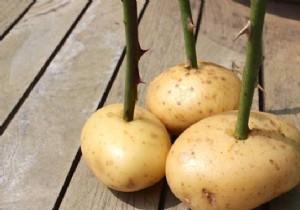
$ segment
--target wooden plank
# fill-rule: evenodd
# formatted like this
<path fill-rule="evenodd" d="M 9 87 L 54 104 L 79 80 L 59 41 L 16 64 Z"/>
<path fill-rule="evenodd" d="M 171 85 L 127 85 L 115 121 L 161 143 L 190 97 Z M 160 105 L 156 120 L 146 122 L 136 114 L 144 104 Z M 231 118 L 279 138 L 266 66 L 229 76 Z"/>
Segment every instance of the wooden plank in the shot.
<path fill-rule="evenodd" d="M 245 61 L 247 40 L 247 37 L 241 37 L 235 41 L 233 41 L 238 33 L 247 21 L 246 17 L 249 17 L 249 8 L 246 6 L 229 0 L 227 1 L 205 1 L 204 11 L 196 46 L 197 46 L 197 52 L 199 60 L 205 60 L 213 62 L 226 67 L 230 69 L 234 68 L 242 72 Z M 182 203 L 167 189 L 166 198 L 165 209 L 172 210 L 188 210 L 187 206 Z M 255 95 L 252 107 L 254 109 L 258 109 L 258 95 L 256 92 Z"/>
<path fill-rule="evenodd" d="M 151 49 L 141 58 L 140 67 L 142 79 L 148 83 L 163 70 L 177 64 L 185 61 L 185 54 L 182 35 L 180 17 L 177 2 L 175 5 L 172 0 L 158 1 L 160 0 L 151 0 L 147 8 L 144 16 L 141 22 L 139 30 L 140 34 L 140 42 L 142 47 Z M 160 184 L 144 191 L 132 194 L 126 194 L 120 193 L 121 197 L 116 195 L 98 182 L 94 176 L 90 175 L 89 169 L 85 166 L 85 162 L 81 161 L 74 175 L 62 204 L 61 209 L 67 210 L 70 209 L 112 209 L 112 205 L 116 209 L 157 209 L 159 201 L 161 186 Z M 107 99 L 106 104 L 119 103 L 123 101 L 124 78 L 124 69 L 125 65 L 123 64 L 111 90 Z M 147 85 L 141 84 L 139 90 L 139 98 L 138 105 L 144 106 L 144 96 Z M 200 2 L 197 0 L 192 1 L 194 12 L 198 11 Z"/>
<path fill-rule="evenodd" d="M 34 89 L 0 139 L 0 209 L 16 209 L 29 210 L 52 209 L 67 175 L 79 146 L 80 133 L 83 125 L 88 116 L 95 110 L 122 52 L 124 44 L 123 23 L 122 14 L 119 0 L 108 1 L 94 0 L 60 51 L 51 63 L 44 75 Z M 141 5 L 145 1 L 139 1 Z M 86 183 L 80 187 L 80 191 Z"/>
<path fill-rule="evenodd" d="M 266 93 L 265 98 L 265 107 L 266 111 L 273 113 L 282 117 L 300 129 L 300 73 L 299 69 L 300 57 L 300 12 L 300 5 L 295 5 L 270 2 L 268 6 L 268 13 L 266 17 L 265 44 L 265 68 L 264 72 L 265 82 L 265 89 Z M 296 188 L 274 200 L 270 204 L 270 210 L 285 210 L 287 209 L 300 210 L 300 184 Z"/>
<path fill-rule="evenodd" d="M 1 10 L 0 17 L 0 37 L 3 37 L 4 33 L 22 14 L 33 2 L 33 0 L 6 0 L 4 1 L 0 1 L 0 12 Z"/>
<path fill-rule="evenodd" d="M 64 1 L 56 0 L 47 0 L 43 1 L 37 1 L 21 20 L 10 32 L 1 43 L 0 54 L 0 64 L 1 68 L 0 75 L 0 87 L 1 91 L 0 96 L 0 126 L 2 126 L 4 121 L 32 82 L 47 60 L 61 41 L 86 4 L 87 0 L 76 1 L 62 0 Z"/>
<path fill-rule="evenodd" d="M 239 71 L 238 75 L 241 79 L 245 61 L 247 41 L 246 35 L 235 40 L 237 35 L 247 22 L 247 17 L 249 17 L 249 7 L 238 3 L 234 1 L 229 0 L 224 2 L 214 1 L 209 1 L 205 2 L 204 12 L 197 43 L 197 52 L 199 59 L 207 60 L 216 63 L 225 67 Z M 258 110 L 258 102 L 259 100 L 257 91 L 255 91 L 252 107 L 253 109 Z"/>
<path fill-rule="evenodd" d="M 157 209 L 159 194 L 160 196 L 161 183 L 147 189 L 138 192 L 128 193 L 124 193 L 115 191 L 109 189 L 97 180 L 94 175 L 83 161 L 81 160 L 63 201 L 61 205 L 60 209 L 69 209 L 80 210 L 84 209 L 88 210 L 93 209 L 117 209 L 119 210 L 124 209 L 128 210 L 135 209 L 146 209 L 152 210 Z"/>

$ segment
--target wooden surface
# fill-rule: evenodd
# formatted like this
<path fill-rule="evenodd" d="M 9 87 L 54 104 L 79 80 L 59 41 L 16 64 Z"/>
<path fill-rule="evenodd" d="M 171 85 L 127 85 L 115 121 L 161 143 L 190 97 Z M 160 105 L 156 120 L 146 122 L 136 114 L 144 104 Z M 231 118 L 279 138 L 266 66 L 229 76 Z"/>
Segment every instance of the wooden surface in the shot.
<path fill-rule="evenodd" d="M 284 118 L 295 126 L 300 130 L 300 71 L 299 67 L 300 61 L 300 9 L 300 5 L 295 5 L 291 6 L 282 4 L 278 5 L 273 3 L 269 5 L 268 9 L 269 13 L 266 17 L 265 44 L 265 63 L 264 67 L 265 87 L 266 92 L 265 99 L 265 110 L 280 116 Z M 300 209 L 300 184 L 298 187 L 273 201 L 270 205 L 271 209 L 281 210 L 290 209 Z M 287 11 L 290 16 L 283 16 Z"/>
<path fill-rule="evenodd" d="M 9 116 L 9 113 L 15 108 L 17 104 L 36 77 L 41 75 L 53 57 L 56 53 L 56 48 L 60 48 L 65 36 L 80 13 L 87 3 L 87 1 L 83 0 L 77 1 L 61 0 L 50 1 L 37 1 L 24 16 L 19 22 L 1 42 L 0 55 L 1 58 L 0 63 L 1 68 L 0 75 L 0 86 L 1 90 L 0 101 L 0 124 L 2 127 L 5 121 Z M 1 15 L 9 16 L 11 12 L 8 10 L 4 10 L 5 14 L 1 13 Z"/>
<path fill-rule="evenodd" d="M 52 0 L 30 1 L 10 0 L 0 2 L 0 35 L 12 26 L 1 41 L 0 50 L 0 123 L 1 127 L 0 148 L 0 210 L 76 209 L 80 210 L 93 209 L 154 209 L 187 210 L 186 206 L 177 200 L 163 181 L 152 187 L 137 193 L 121 193 L 110 190 L 98 182 L 86 165 L 78 151 L 81 128 L 89 115 L 104 104 L 123 102 L 124 70 L 124 31 L 122 15 L 122 3 L 118 0 L 96 0 L 90 1 Z M 264 40 L 265 58 L 263 72 L 266 95 L 260 98 L 256 95 L 253 105 L 253 109 L 258 109 L 258 100 L 262 101 L 266 111 L 282 116 L 300 129 L 300 72 L 298 68 L 300 61 L 300 5 L 270 2 L 268 10 Z M 164 69 L 185 61 L 184 47 L 178 5 L 174 0 L 137 1 L 141 18 L 140 27 L 140 41 L 143 48 L 150 49 L 142 58 L 140 63 L 141 75 L 146 84 L 140 84 L 138 105 L 144 106 L 144 96 L 147 84 Z M 197 40 L 197 49 L 199 60 L 207 60 L 232 68 L 243 69 L 246 49 L 246 37 L 242 37 L 233 42 L 234 37 L 246 22 L 249 15 L 248 1 L 206 1 Z M 270 210 L 300 210 L 300 185 L 293 190 L 275 199 L 269 203 Z M 195 23 L 199 15 L 201 0 L 191 0 Z"/>
<path fill-rule="evenodd" d="M 29 8 L 34 4 L 34 0 L 18 0 L 20 1 L 12 0 L 6 0 L 4 1 L 0 1 L 0 7 L 1 11 L 0 16 L 0 40 L 2 40 L 9 31 L 20 19 Z"/>

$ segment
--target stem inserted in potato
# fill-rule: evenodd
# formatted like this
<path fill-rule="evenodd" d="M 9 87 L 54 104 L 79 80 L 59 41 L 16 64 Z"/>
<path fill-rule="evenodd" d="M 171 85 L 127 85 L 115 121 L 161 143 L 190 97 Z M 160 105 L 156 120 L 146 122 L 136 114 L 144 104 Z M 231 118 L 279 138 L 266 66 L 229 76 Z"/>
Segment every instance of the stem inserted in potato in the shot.
<path fill-rule="evenodd" d="M 247 48 L 247 54 L 244 72 L 243 75 L 243 80 L 240 101 L 239 111 L 237 125 L 235 132 L 235 138 L 241 140 L 247 139 L 250 130 L 248 124 L 249 118 L 254 92 L 255 86 L 257 79 L 259 68 L 262 62 L 261 45 L 262 47 L 262 35 L 265 13 L 267 4 L 267 0 L 251 0 L 250 25 L 250 33 Z"/>
<path fill-rule="evenodd" d="M 195 45 L 194 31 L 195 25 L 194 27 L 191 11 L 190 4 L 189 0 L 179 0 L 180 9 L 181 15 L 182 24 L 184 35 L 185 44 L 186 54 L 189 66 L 189 67 L 197 69 L 198 68 L 196 52 Z"/>
<path fill-rule="evenodd" d="M 125 28 L 126 42 L 126 67 L 125 86 L 124 109 L 123 118 L 128 122 L 133 120 L 134 114 L 134 109 L 137 98 L 137 86 L 141 81 L 139 73 L 138 62 L 140 58 L 144 52 L 140 47 L 138 36 L 138 27 L 137 8 L 137 4 L 136 0 L 123 0 L 123 11 Z"/>

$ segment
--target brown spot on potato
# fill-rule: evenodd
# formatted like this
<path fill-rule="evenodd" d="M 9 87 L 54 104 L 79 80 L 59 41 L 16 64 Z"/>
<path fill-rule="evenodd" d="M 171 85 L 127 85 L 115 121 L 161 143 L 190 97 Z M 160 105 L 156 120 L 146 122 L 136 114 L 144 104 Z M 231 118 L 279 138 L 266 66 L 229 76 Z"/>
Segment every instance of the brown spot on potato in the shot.
<path fill-rule="evenodd" d="M 177 105 L 180 106 L 181 104 L 181 102 L 179 101 L 177 101 Z"/>
<path fill-rule="evenodd" d="M 171 94 L 172 91 L 170 90 L 169 89 L 167 93 L 170 94 Z"/>
<path fill-rule="evenodd" d="M 128 181 L 127 185 L 126 183 L 126 188 L 131 189 L 133 189 L 135 186 L 135 184 L 131 178 L 129 178 Z"/>
<path fill-rule="evenodd" d="M 222 82 L 223 81 L 226 81 L 226 78 L 225 77 L 221 77 Z"/>
<path fill-rule="evenodd" d="M 151 133 L 151 137 L 155 139 L 156 137 L 157 139 L 158 135 L 154 133 Z"/>
<path fill-rule="evenodd" d="M 273 166 L 277 169 L 275 170 L 280 170 L 280 168 L 276 162 L 273 160 L 271 159 L 269 160 L 272 165 L 275 165 Z"/>
<path fill-rule="evenodd" d="M 215 194 L 211 192 L 205 188 L 202 189 L 202 194 L 204 197 L 212 207 L 215 207 L 216 205 L 216 199 Z"/>
<path fill-rule="evenodd" d="M 190 91 L 194 91 L 194 88 L 192 87 L 190 87 Z"/>
<path fill-rule="evenodd" d="M 206 82 L 207 84 L 211 84 L 211 80 L 207 80 Z"/>

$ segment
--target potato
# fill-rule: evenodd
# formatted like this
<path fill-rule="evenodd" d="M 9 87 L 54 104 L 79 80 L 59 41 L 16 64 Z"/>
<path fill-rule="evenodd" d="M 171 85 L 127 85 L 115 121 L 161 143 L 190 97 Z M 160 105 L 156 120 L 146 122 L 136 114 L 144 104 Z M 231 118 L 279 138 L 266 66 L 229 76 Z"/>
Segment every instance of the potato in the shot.
<path fill-rule="evenodd" d="M 251 114 L 249 124 L 251 131 L 247 140 L 237 140 L 233 137 L 237 118 L 237 112 L 229 112 L 213 116 L 205 119 L 195 124 L 182 133 L 171 148 L 170 152 L 167 158 L 166 169 L 166 173 L 167 181 L 173 193 L 183 202 L 189 207 L 194 210 L 247 210 L 252 209 L 274 198 L 296 186 L 300 181 L 300 134 L 298 130 L 291 125 L 276 116 L 270 114 L 257 112 L 252 111 Z"/>
<path fill-rule="evenodd" d="M 215 64 L 207 62 L 198 62 L 199 69 L 188 69 L 185 64 L 175 66 L 167 70 L 154 79 L 150 84 L 146 96 L 146 105 L 147 109 L 158 117 L 172 134 L 179 134 L 191 125 L 202 119 L 217 113 L 236 109 L 238 108 L 241 86 L 241 82 L 237 76 L 231 71 Z"/>
<path fill-rule="evenodd" d="M 167 155 L 171 145 L 169 134 L 161 122 L 152 114 L 146 110 L 136 107 L 135 112 L 134 120 L 130 122 L 123 120 L 123 104 L 114 104 L 101 108 L 89 118 L 83 128 L 81 136 L 81 148 L 83 157 L 90 168 L 100 181 L 110 188 L 124 192 L 137 191 L 150 186 L 154 184 L 163 178 L 165 174 L 165 163 Z"/>

